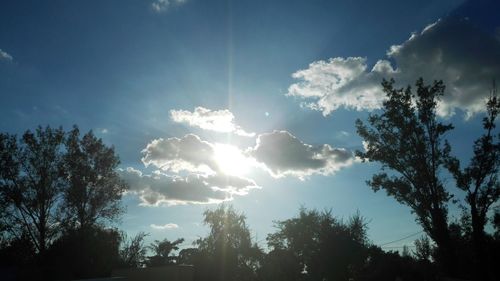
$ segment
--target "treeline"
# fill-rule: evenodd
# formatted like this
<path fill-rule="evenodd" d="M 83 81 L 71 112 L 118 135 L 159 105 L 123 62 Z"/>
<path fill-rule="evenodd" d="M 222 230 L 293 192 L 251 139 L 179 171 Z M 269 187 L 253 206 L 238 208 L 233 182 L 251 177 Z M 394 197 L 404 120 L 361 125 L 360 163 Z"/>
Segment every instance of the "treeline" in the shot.
<path fill-rule="evenodd" d="M 427 236 L 423 236 L 414 241 L 412 249 L 406 247 L 401 251 L 385 251 L 367 238 L 367 221 L 358 213 L 345 220 L 334 217 L 330 211 L 320 211 L 301 208 L 298 215 L 287 220 L 275 222 L 276 232 L 267 235 L 267 248 L 263 249 L 252 238 L 245 216 L 227 205 L 222 205 L 217 208 L 204 212 L 204 224 L 209 227 L 209 234 L 193 243 L 194 247 L 181 249 L 176 256 L 173 251 L 182 240 L 171 242 L 167 240 L 153 242 L 153 256 L 145 255 L 148 246 L 144 246 L 145 233 L 140 233 L 131 239 L 122 250 L 128 262 L 129 267 L 168 265 L 194 265 L 195 281 L 236 280 L 277 281 L 340 280 L 374 281 L 379 280 L 440 280 L 447 276 L 436 261 L 439 257 L 438 247 Z M 462 246 L 456 256 L 461 262 L 460 273 L 462 277 L 470 277 L 477 273 L 471 263 L 474 255 L 467 221 L 450 225 L 454 241 Z M 500 271 L 494 262 L 499 260 L 500 240 L 500 222 L 497 216 L 494 235 L 488 235 L 488 253 L 492 262 L 487 267 L 491 275 L 498 276 Z M 164 251 L 159 250 L 162 243 Z"/>

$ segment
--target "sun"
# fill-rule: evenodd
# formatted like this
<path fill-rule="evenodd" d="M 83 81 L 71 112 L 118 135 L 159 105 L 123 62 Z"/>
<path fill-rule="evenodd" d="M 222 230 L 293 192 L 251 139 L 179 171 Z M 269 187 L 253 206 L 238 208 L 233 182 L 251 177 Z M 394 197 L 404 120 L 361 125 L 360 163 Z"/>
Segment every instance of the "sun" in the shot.
<path fill-rule="evenodd" d="M 237 147 L 230 145 L 217 143 L 214 148 L 214 157 L 217 164 L 220 170 L 224 173 L 228 175 L 241 176 L 249 172 L 251 164 L 250 160 L 246 157 L 243 154 Z"/>

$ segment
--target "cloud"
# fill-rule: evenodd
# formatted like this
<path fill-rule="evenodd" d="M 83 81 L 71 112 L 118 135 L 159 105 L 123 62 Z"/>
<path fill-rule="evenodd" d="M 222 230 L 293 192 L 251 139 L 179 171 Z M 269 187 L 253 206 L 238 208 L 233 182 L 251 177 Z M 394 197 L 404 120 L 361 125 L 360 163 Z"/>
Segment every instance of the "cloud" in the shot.
<path fill-rule="evenodd" d="M 159 171 L 156 171 L 149 175 L 144 174 L 140 171 L 130 167 L 128 168 L 119 170 L 122 178 L 129 186 L 128 192 L 134 194 L 138 195 L 141 201 L 141 205 L 150 206 L 190 204 L 209 204 L 232 200 L 235 195 L 244 195 L 254 188 L 259 188 L 254 181 L 248 179 L 231 176 L 221 175 L 210 175 L 206 176 L 191 174 L 185 177 L 167 175 Z"/>
<path fill-rule="evenodd" d="M 183 4 L 187 2 L 187 0 L 155 0 L 152 4 L 151 2 L 151 7 L 153 10 L 155 12 L 159 13 L 166 12 L 171 6 L 176 5 L 178 6 Z"/>
<path fill-rule="evenodd" d="M 0 50 L 0 61 L 6 61 L 10 62 L 13 61 L 13 57 L 9 54 L 1 49 Z"/>
<path fill-rule="evenodd" d="M 255 158 L 257 162 L 263 164 L 265 168 L 273 177 L 294 176 L 304 179 L 305 177 L 316 174 L 326 175 L 330 175 L 342 168 L 354 164 L 354 158 L 352 152 L 341 148 L 334 148 L 327 144 L 315 146 L 304 143 L 288 132 L 284 131 L 273 131 L 275 132 L 258 135 L 256 147 L 247 150 L 247 154 Z"/>
<path fill-rule="evenodd" d="M 371 110 L 380 108 L 385 96 L 379 83 L 384 79 L 394 78 L 399 86 L 414 84 L 417 78 L 422 77 L 428 83 L 434 80 L 443 80 L 448 88 L 438 109 L 441 116 L 452 116 L 458 109 L 464 111 L 469 117 L 484 109 L 485 98 L 489 96 L 492 79 L 500 79 L 500 41 L 478 29 L 466 19 L 451 17 L 426 26 L 420 33 L 414 33 L 405 43 L 391 46 L 387 52 L 388 60 L 379 60 L 370 70 L 364 57 L 332 58 L 326 61 L 321 60 L 311 63 L 307 69 L 297 71 L 291 76 L 299 81 L 289 86 L 287 95 L 304 100 L 302 106 L 321 111 L 325 116 L 340 108 L 360 110 Z"/>
<path fill-rule="evenodd" d="M 142 205 L 151 206 L 189 204 L 210 204 L 233 200 L 235 196 L 242 196 L 247 194 L 253 189 L 260 188 L 255 181 L 243 176 L 248 169 L 253 168 L 263 169 L 274 177 L 294 176 L 302 179 L 315 174 L 330 175 L 342 168 L 352 165 L 355 161 L 352 152 L 339 148 L 334 148 L 326 144 L 315 146 L 305 144 L 286 131 L 276 131 L 259 135 L 256 141 L 256 145 L 244 151 L 228 144 L 212 143 L 202 140 L 197 135 L 189 134 L 181 138 L 156 139 L 151 141 L 142 152 L 142 161 L 145 166 L 154 169 L 153 173 L 145 174 L 139 170 L 133 168 L 121 169 L 120 174 L 129 187 L 128 192 L 138 196 Z"/>
<path fill-rule="evenodd" d="M 173 223 L 168 223 L 163 225 L 151 224 L 150 226 L 151 228 L 159 230 L 176 229 L 180 227 L 177 224 Z"/>
<path fill-rule="evenodd" d="M 198 127 L 202 129 L 225 133 L 234 133 L 241 136 L 251 137 L 255 136 L 255 133 L 248 133 L 234 123 L 234 116 L 230 110 L 212 110 L 202 107 L 196 107 L 193 112 L 182 110 L 171 110 L 170 114 L 173 121 L 179 123 L 186 123 L 191 126 Z"/>
<path fill-rule="evenodd" d="M 142 161 L 146 167 L 152 165 L 162 170 L 176 173 L 183 172 L 206 174 L 213 174 L 220 170 L 214 158 L 214 145 L 208 142 L 201 140 L 197 135 L 189 134 L 181 138 L 170 138 L 166 139 L 160 138 L 151 141 L 142 152 L 143 156 Z"/>

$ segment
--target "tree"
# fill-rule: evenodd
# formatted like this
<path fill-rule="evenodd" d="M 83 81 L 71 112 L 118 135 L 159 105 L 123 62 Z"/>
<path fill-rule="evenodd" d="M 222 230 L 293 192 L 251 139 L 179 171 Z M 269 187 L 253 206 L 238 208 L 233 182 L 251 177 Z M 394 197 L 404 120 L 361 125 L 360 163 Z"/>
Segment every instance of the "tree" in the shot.
<path fill-rule="evenodd" d="M 52 270 L 50 276 L 45 276 L 45 279 L 56 280 L 69 280 L 110 276 L 112 269 L 117 265 L 119 256 L 120 234 L 116 229 L 106 229 L 95 226 L 82 229 L 71 229 L 64 231 L 60 237 L 56 239 L 47 252 L 45 258 L 48 265 L 52 268 L 58 270 Z"/>
<path fill-rule="evenodd" d="M 270 234 L 267 238 L 271 251 L 266 259 L 263 268 L 264 280 L 274 280 L 278 278 L 282 280 L 347 280 L 354 279 L 361 270 L 367 259 L 366 224 L 364 218 L 358 213 L 345 222 L 332 216 L 331 212 L 319 212 L 315 210 L 308 210 L 301 208 L 298 217 L 282 221 L 276 222 L 277 232 Z M 282 277 L 278 276 L 284 273 Z"/>
<path fill-rule="evenodd" d="M 448 208 L 447 204 L 452 197 L 446 190 L 439 175 L 451 158 L 450 153 L 450 145 L 443 139 L 446 132 L 454 127 L 450 124 L 443 124 L 436 119 L 436 110 L 437 104 L 444 92 L 445 87 L 441 81 L 435 81 L 432 86 L 424 85 L 423 79 L 419 79 L 416 83 L 416 94 L 413 93 L 410 86 L 405 89 L 394 89 L 394 80 L 382 82 L 383 89 L 388 98 L 383 102 L 382 114 L 371 114 L 368 119 L 369 127 L 360 120 L 356 121 L 357 132 L 363 138 L 366 145 L 365 152 L 357 151 L 356 155 L 365 161 L 376 162 L 382 164 L 381 172 L 374 175 L 368 183 L 374 191 L 385 189 L 388 195 L 394 197 L 397 201 L 410 207 L 417 217 L 418 222 L 437 245 L 437 261 L 441 263 L 446 273 L 453 276 L 455 260 L 454 249 L 450 236 L 448 224 Z M 390 170 L 390 174 L 385 171 Z"/>
<path fill-rule="evenodd" d="M 430 260 L 432 253 L 432 247 L 429 239 L 427 236 L 423 236 L 417 239 L 416 239 L 414 243 L 416 248 L 414 254 L 417 259 L 423 261 L 430 261 Z"/>
<path fill-rule="evenodd" d="M 27 130 L 19 140 L 13 135 L 0 133 L 0 200 L 6 215 L 1 218 L 8 227 L 9 234 L 19 239 L 24 233 L 31 240 L 37 252 L 43 255 L 49 244 L 54 238 L 57 231 L 57 225 L 58 221 L 56 217 L 57 205 L 60 199 L 60 195 L 65 183 L 63 168 L 64 142 L 64 131 L 60 128 L 56 129 L 39 127 L 33 132 Z"/>
<path fill-rule="evenodd" d="M 176 263 L 176 257 L 171 256 L 172 251 L 176 251 L 179 249 L 178 245 L 184 242 L 183 237 L 172 242 L 167 239 L 161 240 L 156 240 L 148 247 L 155 255 L 148 257 L 147 262 L 146 261 L 147 266 L 152 266 L 171 265 Z"/>
<path fill-rule="evenodd" d="M 116 220 L 123 210 L 121 206 L 121 196 L 127 186 L 120 178 L 116 170 L 119 163 L 118 157 L 115 153 L 113 147 L 108 147 L 90 131 L 80 138 L 80 134 L 79 129 L 75 126 L 68 134 L 65 142 L 67 150 L 64 156 L 64 166 L 66 175 L 68 179 L 68 184 L 64 190 L 63 195 L 64 199 L 61 205 L 61 209 L 64 216 L 65 223 L 73 227 L 83 228 L 90 227 L 97 223 Z"/>
<path fill-rule="evenodd" d="M 121 212 L 120 199 L 126 186 L 120 179 L 116 170 L 119 161 L 113 149 L 103 144 L 102 140 L 96 138 L 91 131 L 80 138 L 76 125 L 71 132 L 65 133 L 62 128 L 38 127 L 34 132 L 26 131 L 21 138 L 5 133 L 0 134 L 0 230 L 2 230 L 2 238 L 17 239 L 24 235 L 30 239 L 37 252 L 43 255 L 47 248 L 61 232 L 61 225 L 81 228 L 92 228 L 99 223 L 116 219 Z"/>
<path fill-rule="evenodd" d="M 125 233 L 122 236 L 122 244 L 119 251 L 119 258 L 120 260 L 119 265 L 123 267 L 132 268 L 143 267 L 146 257 L 147 248 L 144 244 L 144 238 L 148 236 L 149 234 L 142 232 L 138 232 L 134 237 L 128 238 Z"/>
<path fill-rule="evenodd" d="M 455 158 L 449 159 L 448 166 L 456 181 L 457 187 L 466 192 L 465 199 L 469 208 L 469 213 L 472 230 L 472 237 L 475 249 L 475 262 L 479 274 L 481 274 L 483 279 L 488 279 L 485 275 L 487 271 L 487 257 L 485 250 L 486 234 L 484 230 L 486 224 L 488 220 L 487 216 L 491 206 L 500 199 L 500 182 L 498 179 L 498 175 L 500 164 L 500 135 L 495 135 L 494 130 L 496 126 L 495 123 L 500 110 L 500 102 L 496 95 L 496 89 L 494 85 L 490 98 L 486 104 L 487 116 L 483 118 L 483 126 L 485 133 L 474 142 L 473 148 L 474 154 L 468 166 L 463 169 L 460 168 L 460 161 Z"/>
<path fill-rule="evenodd" d="M 252 241 L 249 228 L 246 224 L 246 218 L 243 213 L 238 213 L 232 206 L 228 206 L 221 204 L 217 209 L 204 211 L 204 223 L 211 228 L 208 236 L 197 241 L 199 252 L 195 266 L 198 278 L 202 280 L 255 280 L 257 277 L 257 271 L 259 267 L 262 254 L 261 249 Z"/>

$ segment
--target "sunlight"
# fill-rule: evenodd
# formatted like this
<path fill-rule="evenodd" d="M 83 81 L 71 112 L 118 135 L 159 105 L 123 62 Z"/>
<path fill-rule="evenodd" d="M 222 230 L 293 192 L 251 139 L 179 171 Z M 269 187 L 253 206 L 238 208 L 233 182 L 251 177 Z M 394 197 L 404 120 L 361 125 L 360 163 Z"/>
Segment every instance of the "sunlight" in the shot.
<path fill-rule="evenodd" d="M 243 155 L 241 151 L 237 147 L 230 145 L 217 143 L 215 146 L 214 151 L 214 157 L 217 164 L 221 171 L 226 174 L 236 176 L 241 176 L 245 174 L 249 171 L 251 164 L 249 159 Z"/>

